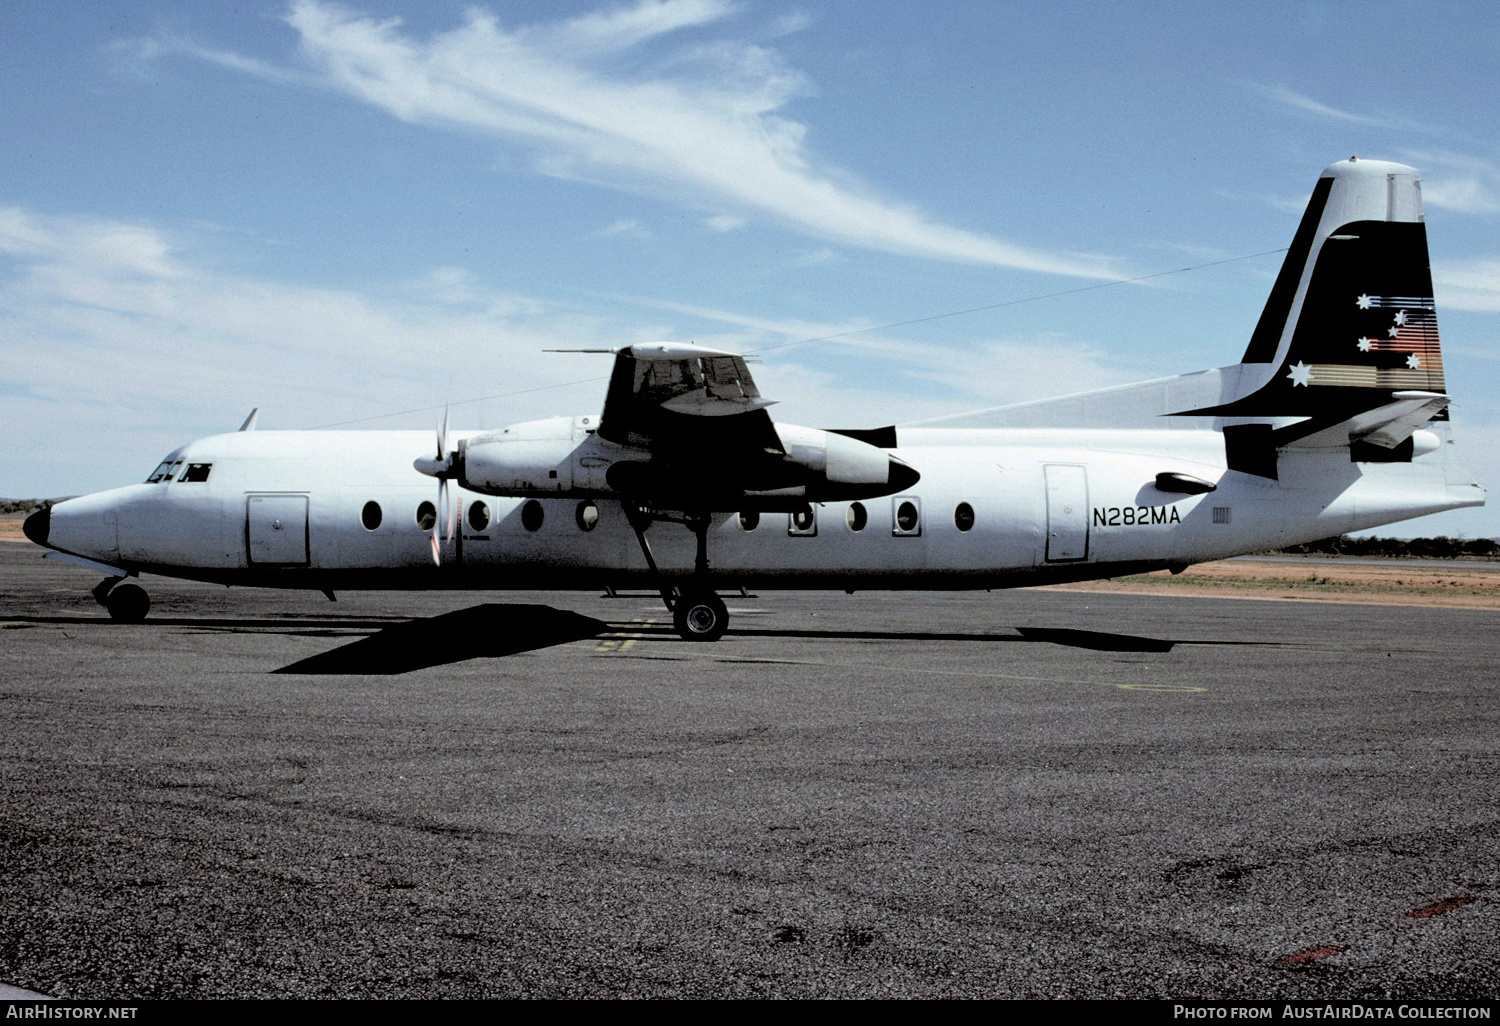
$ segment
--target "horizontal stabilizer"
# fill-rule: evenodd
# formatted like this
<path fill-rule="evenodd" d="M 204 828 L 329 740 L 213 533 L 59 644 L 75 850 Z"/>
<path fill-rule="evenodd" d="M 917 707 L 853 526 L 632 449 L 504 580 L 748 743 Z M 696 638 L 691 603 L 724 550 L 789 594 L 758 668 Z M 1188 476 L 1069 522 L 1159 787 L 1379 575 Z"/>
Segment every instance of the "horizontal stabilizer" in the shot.
<path fill-rule="evenodd" d="M 1447 395 L 1418 392 L 1395 392 L 1393 397 L 1397 402 L 1354 418 L 1351 422 L 1350 437 L 1375 444 L 1385 448 L 1394 448 L 1448 407 L 1451 401 Z M 1374 424 L 1366 428 L 1367 422 L 1374 420 Z M 1381 420 L 1380 414 L 1388 414 Z"/>
<path fill-rule="evenodd" d="M 1449 396 L 1433 392 L 1402 391 L 1391 394 L 1395 402 L 1361 413 L 1298 439 L 1299 444 L 1312 447 L 1341 446 L 1356 442 L 1368 443 L 1387 449 L 1393 449 L 1407 440 L 1416 431 L 1447 409 L 1451 401 Z"/>

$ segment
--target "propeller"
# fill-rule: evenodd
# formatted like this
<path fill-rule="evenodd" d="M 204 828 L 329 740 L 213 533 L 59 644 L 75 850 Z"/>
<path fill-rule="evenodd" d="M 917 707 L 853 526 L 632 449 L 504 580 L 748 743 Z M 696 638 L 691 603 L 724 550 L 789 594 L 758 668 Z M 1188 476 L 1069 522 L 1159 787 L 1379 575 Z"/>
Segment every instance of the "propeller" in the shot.
<path fill-rule="evenodd" d="M 443 418 L 436 435 L 436 458 L 419 458 L 412 463 L 415 469 L 438 480 L 438 502 L 430 539 L 432 555 L 435 565 L 441 565 L 442 541 L 453 538 L 456 528 L 457 510 L 450 500 L 449 482 L 454 474 L 454 455 L 448 448 L 449 410 L 445 407 Z M 439 530 L 445 526 L 446 530 L 440 538 Z"/>

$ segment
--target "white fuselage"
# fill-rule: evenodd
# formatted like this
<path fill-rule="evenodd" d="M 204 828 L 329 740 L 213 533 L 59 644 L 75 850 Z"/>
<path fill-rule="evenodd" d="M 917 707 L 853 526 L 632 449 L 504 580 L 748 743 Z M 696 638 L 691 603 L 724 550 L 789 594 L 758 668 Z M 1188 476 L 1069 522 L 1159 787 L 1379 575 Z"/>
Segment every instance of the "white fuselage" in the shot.
<path fill-rule="evenodd" d="M 734 513 L 715 513 L 707 549 L 714 586 L 814 588 L 987 588 L 1106 577 L 1258 551 L 1483 501 L 1482 492 L 1441 450 L 1402 464 L 1350 463 L 1348 449 L 1282 453 L 1278 480 L 1227 470 L 1222 435 L 1214 430 L 903 429 L 896 454 L 922 475 L 911 490 L 882 498 L 815 505 L 810 529 L 786 513 L 762 513 L 752 530 Z M 437 500 L 435 482 L 412 468 L 412 460 L 432 445 L 427 432 L 266 432 L 221 434 L 186 445 L 168 459 L 209 467 L 205 481 L 176 480 L 129 486 L 62 502 L 52 509 L 48 545 L 113 568 L 225 583 L 296 588 L 598 588 L 648 584 L 647 564 L 619 501 L 606 498 L 504 498 L 451 488 L 459 527 L 436 567 L 418 509 Z M 680 579 L 693 573 L 694 536 L 673 524 L 657 524 L 646 533 L 663 575 Z M 1203 495 L 1161 491 L 1155 484 L 1160 473 L 1176 473 L 1217 485 Z M 598 513 L 590 530 L 579 508 L 589 503 Z"/>

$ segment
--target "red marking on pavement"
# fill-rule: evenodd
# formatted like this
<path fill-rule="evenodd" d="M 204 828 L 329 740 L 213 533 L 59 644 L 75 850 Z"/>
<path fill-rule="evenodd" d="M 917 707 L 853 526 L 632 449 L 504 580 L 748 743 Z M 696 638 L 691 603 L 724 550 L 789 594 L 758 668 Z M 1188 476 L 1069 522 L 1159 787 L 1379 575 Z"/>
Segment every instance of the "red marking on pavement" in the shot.
<path fill-rule="evenodd" d="M 1411 918 L 1425 918 L 1437 916 L 1476 901 L 1476 897 L 1465 895 L 1460 895 L 1447 898 L 1433 904 L 1405 912 L 1404 917 Z"/>
<path fill-rule="evenodd" d="M 1278 960 L 1279 964 L 1288 965 L 1299 965 L 1325 958 L 1345 952 L 1348 947 L 1333 945 L 1323 945 L 1309 948 L 1284 956 Z"/>

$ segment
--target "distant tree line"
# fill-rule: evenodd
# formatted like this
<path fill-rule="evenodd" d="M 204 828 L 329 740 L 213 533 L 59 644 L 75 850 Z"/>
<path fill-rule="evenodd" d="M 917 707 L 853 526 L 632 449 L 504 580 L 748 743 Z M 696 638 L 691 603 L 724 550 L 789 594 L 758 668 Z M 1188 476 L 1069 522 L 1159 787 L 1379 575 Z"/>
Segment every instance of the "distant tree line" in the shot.
<path fill-rule="evenodd" d="M 0 499 L 0 514 L 27 513 L 53 506 L 62 499 L 48 499 L 44 500 L 32 499 L 16 500 Z"/>
<path fill-rule="evenodd" d="M 1500 543 L 1488 538 L 1472 539 L 1450 538 L 1446 536 L 1406 539 L 1375 537 L 1352 538 L 1346 534 L 1317 541 L 1287 547 L 1275 551 L 1287 554 L 1307 554 L 1420 558 L 1495 557 L 1500 554 Z"/>

